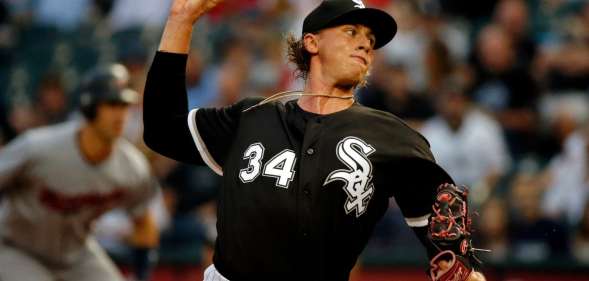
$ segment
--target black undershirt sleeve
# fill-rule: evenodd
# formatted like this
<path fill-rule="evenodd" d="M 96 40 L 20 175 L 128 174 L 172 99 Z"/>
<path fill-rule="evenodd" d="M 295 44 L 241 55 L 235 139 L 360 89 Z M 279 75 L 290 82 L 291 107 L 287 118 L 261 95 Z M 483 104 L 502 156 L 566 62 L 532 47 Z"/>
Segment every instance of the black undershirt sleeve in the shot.
<path fill-rule="evenodd" d="M 204 164 L 195 145 L 188 127 L 188 101 L 186 93 L 185 78 L 187 55 L 162 52 L 157 52 L 147 76 L 143 102 L 144 140 L 147 146 L 160 154 L 178 161 L 194 164 Z"/>

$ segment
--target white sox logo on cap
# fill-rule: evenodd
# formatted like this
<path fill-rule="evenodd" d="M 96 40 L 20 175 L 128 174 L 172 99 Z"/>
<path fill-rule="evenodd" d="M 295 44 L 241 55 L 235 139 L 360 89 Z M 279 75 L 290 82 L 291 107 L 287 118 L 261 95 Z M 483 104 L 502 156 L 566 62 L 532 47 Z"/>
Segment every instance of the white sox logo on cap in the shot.
<path fill-rule="evenodd" d="M 367 7 L 362 0 L 325 0 L 306 16 L 303 22 L 303 26 L 301 35 L 303 36 L 308 33 L 314 33 L 326 28 L 346 24 L 362 24 L 370 28 L 376 38 L 374 46 L 374 49 L 379 49 L 388 43 L 394 36 L 397 30 L 397 24 L 393 17 L 383 10 Z"/>
<path fill-rule="evenodd" d="M 355 3 L 357 4 L 353 7 L 360 8 L 365 8 L 365 6 L 363 2 L 361 1 L 363 0 L 351 0 Z"/>

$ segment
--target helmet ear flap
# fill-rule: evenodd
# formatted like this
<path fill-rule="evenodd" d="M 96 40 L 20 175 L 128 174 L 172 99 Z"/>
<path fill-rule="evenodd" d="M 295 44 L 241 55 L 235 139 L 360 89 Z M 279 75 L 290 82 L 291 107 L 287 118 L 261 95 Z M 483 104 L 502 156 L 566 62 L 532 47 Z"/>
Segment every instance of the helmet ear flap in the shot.
<path fill-rule="evenodd" d="M 97 113 L 97 102 L 98 102 L 95 97 L 91 93 L 87 92 L 83 92 L 80 96 L 80 108 L 79 106 L 80 111 L 85 118 L 89 121 L 93 121 L 96 117 Z"/>
<path fill-rule="evenodd" d="M 88 121 L 92 121 L 96 118 L 97 112 L 97 104 L 95 103 L 93 103 L 88 105 L 80 107 L 80 110 L 82 114 Z"/>

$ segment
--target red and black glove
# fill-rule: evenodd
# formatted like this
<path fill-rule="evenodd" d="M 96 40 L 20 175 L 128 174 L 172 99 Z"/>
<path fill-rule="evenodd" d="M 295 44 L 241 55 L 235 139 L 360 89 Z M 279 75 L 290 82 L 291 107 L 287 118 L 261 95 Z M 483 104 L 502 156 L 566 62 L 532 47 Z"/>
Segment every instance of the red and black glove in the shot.
<path fill-rule="evenodd" d="M 429 275 L 431 279 L 435 281 L 447 281 L 445 280 L 462 281 L 467 280 L 473 270 L 473 264 L 478 261 L 474 255 L 474 250 L 471 243 L 471 219 L 469 216 L 467 200 L 468 194 L 468 188 L 464 186 L 458 186 L 446 183 L 439 186 L 437 190 L 437 195 L 433 207 L 433 212 L 429 226 L 429 237 L 440 252 L 430 261 Z M 443 261 L 447 261 L 447 266 L 441 267 L 438 265 Z"/>

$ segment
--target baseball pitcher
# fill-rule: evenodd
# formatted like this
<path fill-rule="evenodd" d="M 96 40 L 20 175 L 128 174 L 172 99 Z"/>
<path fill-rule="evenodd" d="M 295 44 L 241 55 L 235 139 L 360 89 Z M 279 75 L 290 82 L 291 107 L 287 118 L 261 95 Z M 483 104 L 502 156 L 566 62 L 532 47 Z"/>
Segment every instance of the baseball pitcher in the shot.
<path fill-rule="evenodd" d="M 299 75 L 306 81 L 301 91 L 280 93 L 268 99 L 248 98 L 224 108 L 197 108 L 187 111 L 185 68 L 193 24 L 220 1 L 208 0 L 175 0 L 172 6 L 159 48 L 148 75 L 144 100 L 144 137 L 146 144 L 159 153 L 183 162 L 207 165 L 222 177 L 217 224 L 218 232 L 213 263 L 205 272 L 204 280 L 348 280 L 350 271 L 371 235 L 373 228 L 386 211 L 390 197 L 395 197 L 408 224 L 425 245 L 432 260 L 429 276 L 434 280 L 482 280 L 482 276 L 472 270 L 468 211 L 466 207 L 467 190 L 455 186 L 451 178 L 435 162 L 426 139 L 394 115 L 362 106 L 354 100 L 354 89 L 363 85 L 374 59 L 375 50 L 387 44 L 395 35 L 397 28 L 395 20 L 386 12 L 366 7 L 361 0 L 336 0 L 324 1 L 306 16 L 300 38 L 288 37 L 289 58 L 297 66 Z M 287 97 L 299 97 L 293 100 L 282 102 Z"/>

